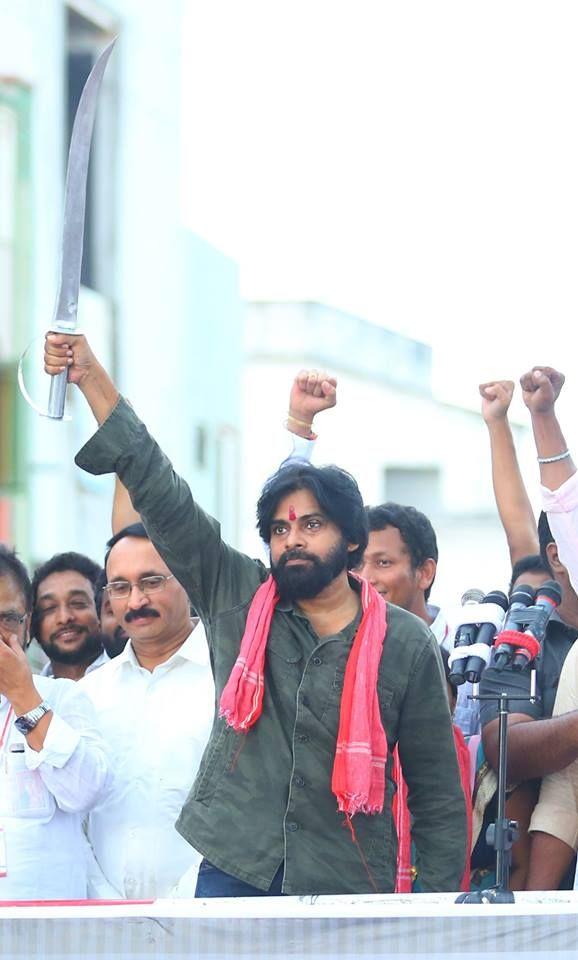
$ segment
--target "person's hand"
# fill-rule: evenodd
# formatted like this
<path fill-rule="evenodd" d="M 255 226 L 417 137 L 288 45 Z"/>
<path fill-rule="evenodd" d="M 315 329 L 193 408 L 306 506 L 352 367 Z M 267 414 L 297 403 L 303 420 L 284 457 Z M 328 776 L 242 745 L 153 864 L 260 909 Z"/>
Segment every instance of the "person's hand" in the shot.
<path fill-rule="evenodd" d="M 564 375 L 551 367 L 542 367 L 536 366 L 520 378 L 524 402 L 532 414 L 543 414 L 552 412 L 565 380 Z"/>
<path fill-rule="evenodd" d="M 482 414 L 484 421 L 488 424 L 494 423 L 505 419 L 512 399 L 514 389 L 514 385 L 513 381 L 502 380 L 484 383 L 479 385 L 479 391 L 482 398 Z"/>
<path fill-rule="evenodd" d="M 337 400 L 336 390 L 337 380 L 333 377 L 329 377 L 326 372 L 314 370 L 301 370 L 295 378 L 291 389 L 289 403 L 289 426 L 292 432 L 296 432 L 297 422 L 309 425 L 310 430 L 314 418 L 319 412 L 334 407 Z"/>
<path fill-rule="evenodd" d="M 25 712 L 41 701 L 41 699 L 34 687 L 31 670 L 21 645 L 17 636 L 0 633 L 0 693 L 8 699 L 16 711 Z"/>
<path fill-rule="evenodd" d="M 98 366 L 98 362 L 89 345 L 84 335 L 64 334 L 59 334 L 48 331 L 45 339 L 44 366 L 45 372 L 52 376 L 58 375 L 64 370 L 68 369 L 68 382 L 80 385 L 87 375 Z"/>

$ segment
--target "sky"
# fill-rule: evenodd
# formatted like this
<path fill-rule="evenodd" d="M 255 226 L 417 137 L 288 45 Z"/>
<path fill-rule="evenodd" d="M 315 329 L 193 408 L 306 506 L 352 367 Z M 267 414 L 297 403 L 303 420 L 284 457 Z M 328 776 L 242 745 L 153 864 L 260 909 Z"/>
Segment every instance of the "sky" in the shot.
<path fill-rule="evenodd" d="M 183 206 L 185 223 L 239 263 L 242 294 L 249 299 L 313 299 L 328 303 L 433 345 L 435 391 L 439 398 L 477 408 L 477 383 L 494 378 L 516 379 L 534 364 L 550 364 L 564 371 L 568 380 L 558 409 L 570 441 L 578 432 L 571 422 L 578 397 L 577 329 L 578 177 L 578 7 L 574 2 L 410 0 L 186 0 L 183 33 Z M 521 402 L 512 411 L 523 416 Z"/>

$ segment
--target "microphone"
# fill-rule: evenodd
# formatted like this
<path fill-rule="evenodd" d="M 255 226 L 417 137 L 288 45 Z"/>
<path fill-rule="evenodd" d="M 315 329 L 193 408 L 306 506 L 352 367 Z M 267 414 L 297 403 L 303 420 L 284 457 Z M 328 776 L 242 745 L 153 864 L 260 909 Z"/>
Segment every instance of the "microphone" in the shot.
<path fill-rule="evenodd" d="M 501 633 L 516 631 L 520 632 L 520 626 L 525 623 L 523 614 L 527 613 L 527 609 L 535 600 L 535 591 L 529 584 L 522 584 L 513 591 L 510 597 L 510 604 Z M 504 642 L 500 643 L 496 642 L 494 664 L 497 670 L 501 670 L 510 663 L 513 653 L 512 644 Z M 496 640 L 500 639 L 500 633 Z"/>
<path fill-rule="evenodd" d="M 497 590 L 489 592 L 482 600 L 482 605 L 491 604 L 499 609 L 494 611 L 494 622 L 483 622 L 479 628 L 475 642 L 491 648 L 496 635 L 501 629 L 508 606 L 508 597 L 501 591 Z M 468 658 L 464 672 L 466 680 L 472 683 L 479 683 L 481 675 L 487 663 L 487 659 L 483 656 L 473 655 Z M 500 609 L 504 616 L 499 616 Z"/>
<path fill-rule="evenodd" d="M 541 645 L 544 639 L 548 623 L 552 614 L 561 601 L 561 590 L 556 581 L 551 580 L 543 584 L 537 591 L 535 604 L 527 610 L 526 633 L 530 635 Z M 516 648 L 511 668 L 519 672 L 534 659 L 534 655 L 524 647 Z"/>
<path fill-rule="evenodd" d="M 458 626 L 454 642 L 454 649 L 472 645 L 475 641 L 478 627 L 476 622 L 466 622 Z M 455 661 L 451 666 L 451 671 L 449 677 L 450 682 L 459 685 L 463 684 L 465 681 L 464 673 L 465 669 L 466 659 L 462 658 Z M 468 605 L 477 605 L 482 602 L 484 596 L 483 592 L 474 588 L 465 592 L 461 599 L 462 607 L 467 608 Z M 464 616 L 468 615 L 464 612 Z"/>

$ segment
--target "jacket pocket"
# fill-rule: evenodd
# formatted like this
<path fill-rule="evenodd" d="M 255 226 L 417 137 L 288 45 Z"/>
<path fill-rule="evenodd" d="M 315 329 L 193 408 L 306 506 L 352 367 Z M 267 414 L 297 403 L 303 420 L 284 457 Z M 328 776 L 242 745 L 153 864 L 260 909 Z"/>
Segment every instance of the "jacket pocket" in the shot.
<path fill-rule="evenodd" d="M 242 735 L 237 735 L 222 719 L 220 728 L 211 738 L 203 756 L 197 777 L 191 791 L 191 799 L 206 803 L 213 797 L 224 774 L 232 769 L 237 749 L 242 746 Z"/>

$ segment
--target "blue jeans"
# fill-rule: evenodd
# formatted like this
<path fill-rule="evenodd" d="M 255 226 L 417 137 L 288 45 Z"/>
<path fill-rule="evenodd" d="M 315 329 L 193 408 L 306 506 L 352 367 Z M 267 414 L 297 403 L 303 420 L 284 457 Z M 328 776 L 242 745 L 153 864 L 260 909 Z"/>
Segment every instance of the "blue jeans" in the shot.
<path fill-rule="evenodd" d="M 242 897 L 283 896 L 281 890 L 283 878 L 283 863 L 279 868 L 268 890 L 264 891 L 253 886 L 224 872 L 205 859 L 203 859 L 200 865 L 195 893 L 195 897 L 203 899 L 214 897 Z"/>

